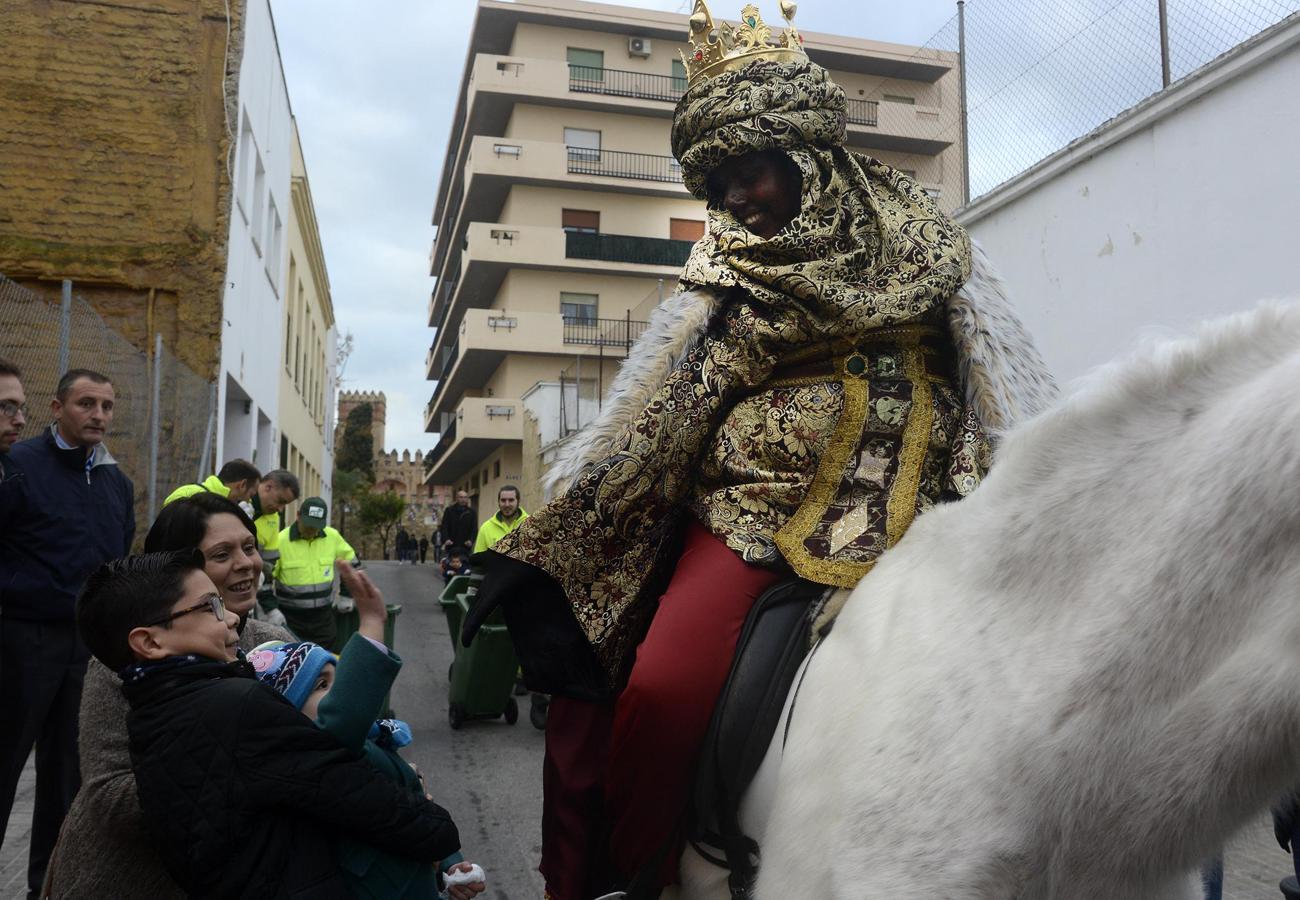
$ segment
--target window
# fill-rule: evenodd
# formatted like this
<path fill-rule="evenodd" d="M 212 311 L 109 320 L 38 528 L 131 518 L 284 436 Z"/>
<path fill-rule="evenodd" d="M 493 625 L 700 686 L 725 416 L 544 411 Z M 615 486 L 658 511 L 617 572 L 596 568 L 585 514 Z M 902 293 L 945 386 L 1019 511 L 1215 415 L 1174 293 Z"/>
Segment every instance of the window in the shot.
<path fill-rule="evenodd" d="M 673 59 L 671 62 L 671 73 L 673 90 L 685 92 L 687 85 L 687 78 L 684 65 L 680 59 Z"/>
<path fill-rule="evenodd" d="M 561 314 L 567 321 L 588 324 L 593 324 L 597 321 L 598 301 L 598 295 L 594 294 L 565 292 L 561 292 L 560 297 Z"/>
<path fill-rule="evenodd" d="M 265 270 L 272 287 L 278 297 L 280 293 L 279 276 L 280 257 L 282 252 L 283 225 L 273 198 L 268 198 L 268 232 L 266 244 Z"/>
<path fill-rule="evenodd" d="M 570 159 L 576 159 L 598 161 L 600 157 L 601 143 L 601 131 L 565 127 L 564 132 L 564 142 L 568 148 L 568 155 Z"/>
<path fill-rule="evenodd" d="M 670 218 L 670 238 L 674 240 L 685 240 L 693 242 L 699 240 L 704 234 L 705 222 L 701 220 Z"/>
<path fill-rule="evenodd" d="M 562 209 L 562 230 L 573 232 L 596 233 L 600 231 L 600 211 Z"/>
<path fill-rule="evenodd" d="M 253 194 L 250 201 L 253 215 L 250 231 L 251 238 L 255 249 L 260 257 L 262 251 L 261 241 L 263 236 L 265 218 L 265 209 L 268 198 L 264 199 L 266 191 L 266 172 L 259 155 L 255 159 L 255 172 L 253 184 Z"/>
<path fill-rule="evenodd" d="M 493 478 L 499 478 L 501 473 L 501 467 L 500 460 L 494 461 L 493 470 Z"/>
<path fill-rule="evenodd" d="M 589 82 L 603 82 L 604 78 L 603 51 L 569 47 L 566 54 L 570 70 L 570 79 Z"/>
<path fill-rule="evenodd" d="M 249 219 L 249 210 L 252 204 L 248 196 L 251 179 L 249 170 L 250 160 L 257 153 L 252 134 L 251 126 L 245 114 L 241 119 L 240 139 L 236 171 L 240 180 L 239 187 L 235 192 L 235 197 L 237 205 L 246 224 Z"/>
<path fill-rule="evenodd" d="M 910 105 L 915 105 L 916 101 L 914 97 L 900 95 L 884 94 L 882 99 L 886 102 L 896 103 Z"/>

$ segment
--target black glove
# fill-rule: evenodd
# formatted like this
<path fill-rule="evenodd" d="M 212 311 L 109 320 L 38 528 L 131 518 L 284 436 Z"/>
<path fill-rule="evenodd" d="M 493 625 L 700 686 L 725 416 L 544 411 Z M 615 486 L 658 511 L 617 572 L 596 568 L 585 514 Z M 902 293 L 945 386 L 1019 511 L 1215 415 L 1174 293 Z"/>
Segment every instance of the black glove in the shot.
<path fill-rule="evenodd" d="M 1282 849 L 1288 852 L 1294 852 L 1292 845 L 1292 837 L 1300 823 L 1300 789 L 1289 794 L 1278 802 L 1272 809 L 1273 823 L 1275 837 Z"/>
<path fill-rule="evenodd" d="M 608 679 L 559 584 L 541 569 L 489 550 L 474 555 L 471 559 L 476 571 L 483 571 L 484 577 L 473 606 L 466 614 L 461 633 L 461 644 L 468 647 L 480 628 L 499 607 L 502 611 L 527 685 L 532 691 L 592 701 L 603 701 L 611 695 Z"/>

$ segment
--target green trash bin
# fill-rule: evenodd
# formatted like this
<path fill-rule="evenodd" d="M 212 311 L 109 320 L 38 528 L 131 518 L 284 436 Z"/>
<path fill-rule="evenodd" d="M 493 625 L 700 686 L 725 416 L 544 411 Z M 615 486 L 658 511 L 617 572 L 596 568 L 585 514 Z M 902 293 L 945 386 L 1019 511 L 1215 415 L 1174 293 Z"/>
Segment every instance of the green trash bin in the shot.
<path fill-rule="evenodd" d="M 518 665 L 513 645 L 499 608 L 493 613 L 479 630 L 469 647 L 461 646 L 459 640 L 455 640 L 455 654 L 450 675 L 449 698 L 449 721 L 452 729 L 459 729 L 466 720 L 503 717 L 512 726 L 518 719 L 518 705 L 513 695 L 513 688 Z M 461 593 L 456 596 L 460 620 L 464 618 L 474 598 L 472 593 Z"/>
<path fill-rule="evenodd" d="M 453 649 L 459 641 L 462 620 L 461 607 L 458 601 L 458 595 L 468 593 L 472 583 L 472 575 L 458 575 L 449 580 L 439 596 L 439 603 L 445 615 Z"/>
<path fill-rule="evenodd" d="M 359 629 L 359 613 L 354 609 L 346 613 L 334 611 L 337 632 L 336 645 L 339 653 L 347 642 Z M 384 630 L 384 642 L 390 649 L 394 649 L 396 620 L 402 609 L 401 604 L 386 604 L 387 617 Z"/>

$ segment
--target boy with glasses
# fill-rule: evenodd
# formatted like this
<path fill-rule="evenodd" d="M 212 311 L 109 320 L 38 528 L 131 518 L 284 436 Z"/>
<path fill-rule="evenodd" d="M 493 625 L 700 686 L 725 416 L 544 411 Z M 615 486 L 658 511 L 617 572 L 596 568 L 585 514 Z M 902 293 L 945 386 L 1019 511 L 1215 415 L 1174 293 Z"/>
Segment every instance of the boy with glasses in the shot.
<path fill-rule="evenodd" d="M 387 852 L 430 863 L 457 852 L 459 836 L 447 813 L 427 799 L 402 788 L 298 712 L 276 692 L 259 683 L 252 668 L 237 650 L 236 615 L 225 610 L 196 550 L 132 556 L 105 564 L 89 578 L 77 602 L 77 629 L 93 654 L 121 676 L 131 710 L 127 721 L 132 764 L 146 823 L 171 876 L 192 896 L 308 896 L 325 899 L 351 897 L 338 864 L 335 837 L 343 835 L 382 847 Z"/>

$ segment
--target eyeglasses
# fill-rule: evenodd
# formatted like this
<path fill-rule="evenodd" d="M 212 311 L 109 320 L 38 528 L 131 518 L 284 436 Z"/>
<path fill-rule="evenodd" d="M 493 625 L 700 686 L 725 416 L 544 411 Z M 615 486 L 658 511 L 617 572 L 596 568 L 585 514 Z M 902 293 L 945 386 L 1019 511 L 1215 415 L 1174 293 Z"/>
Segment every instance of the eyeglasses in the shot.
<path fill-rule="evenodd" d="M 0 415 L 11 417 L 21 414 L 26 417 L 29 411 L 27 404 L 19 404 L 13 401 L 7 400 L 0 400 Z"/>
<path fill-rule="evenodd" d="M 225 619 L 225 609 L 224 604 L 219 594 L 214 593 L 205 596 L 202 602 L 190 607 L 155 620 L 144 623 L 140 627 L 150 627 L 165 624 L 196 611 L 207 610 L 211 612 L 217 620 L 224 623 Z"/>

